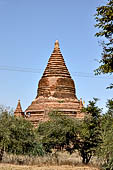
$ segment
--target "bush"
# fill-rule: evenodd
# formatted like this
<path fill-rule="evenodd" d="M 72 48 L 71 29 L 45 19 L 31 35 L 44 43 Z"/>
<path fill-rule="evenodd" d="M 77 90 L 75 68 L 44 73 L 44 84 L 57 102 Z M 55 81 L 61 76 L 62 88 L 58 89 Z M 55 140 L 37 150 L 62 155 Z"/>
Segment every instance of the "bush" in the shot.
<path fill-rule="evenodd" d="M 1 109 L 0 120 L 0 159 L 1 161 L 4 153 L 4 152 L 13 153 L 13 154 L 32 155 L 43 155 L 44 153 L 44 149 L 41 147 L 43 146 L 39 144 L 37 139 L 33 125 L 28 121 L 23 118 L 17 117 L 15 117 L 8 112 L 8 110 L 4 109 L 6 110 Z"/>

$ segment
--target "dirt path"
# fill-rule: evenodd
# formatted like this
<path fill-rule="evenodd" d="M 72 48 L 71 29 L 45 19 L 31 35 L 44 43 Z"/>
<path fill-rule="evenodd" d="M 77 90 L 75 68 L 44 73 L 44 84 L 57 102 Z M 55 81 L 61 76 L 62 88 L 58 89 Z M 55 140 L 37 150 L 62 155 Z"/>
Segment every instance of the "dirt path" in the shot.
<path fill-rule="evenodd" d="M 41 167 L 35 166 L 21 166 L 17 165 L 5 164 L 0 164 L 0 170 L 98 170 L 100 169 L 86 166 L 80 166 L 82 167 L 76 166 L 45 166 Z"/>

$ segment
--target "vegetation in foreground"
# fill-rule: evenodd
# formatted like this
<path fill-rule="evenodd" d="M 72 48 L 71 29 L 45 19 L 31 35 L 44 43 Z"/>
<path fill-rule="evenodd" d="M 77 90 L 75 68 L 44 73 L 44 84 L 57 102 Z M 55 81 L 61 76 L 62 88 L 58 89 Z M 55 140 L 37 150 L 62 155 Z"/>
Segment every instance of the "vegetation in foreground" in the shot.
<path fill-rule="evenodd" d="M 101 110 L 97 107 L 95 106 L 96 102 L 96 98 L 95 100 L 90 102 L 88 107 L 85 109 L 83 110 L 86 112 L 86 116 L 84 120 L 72 119 L 71 117 L 63 116 L 58 113 L 53 112 L 53 114 L 50 114 L 50 121 L 41 123 L 38 128 L 37 130 L 37 134 L 39 134 L 39 138 L 41 139 L 41 143 L 42 143 L 44 147 L 46 152 L 52 152 L 52 149 L 62 150 L 64 149 L 71 154 L 75 152 L 76 151 L 78 151 L 82 159 L 82 163 L 84 164 L 88 164 L 91 158 L 91 157 L 95 155 L 95 151 L 102 141 L 101 138 L 101 134 L 99 125 L 100 121 L 100 112 Z"/>
<path fill-rule="evenodd" d="M 59 164 L 59 160 L 58 155 L 59 151 L 62 152 L 64 151 L 71 155 L 73 155 L 77 152 L 81 158 L 83 164 L 87 164 L 91 162 L 95 156 L 100 162 L 100 166 L 104 169 L 113 170 L 113 142 L 112 144 L 113 138 L 113 100 L 108 100 L 107 105 L 108 111 L 104 114 L 102 114 L 102 110 L 96 105 L 97 99 L 92 100 L 94 101 L 90 101 L 87 107 L 82 110 L 86 115 L 83 120 L 74 119 L 70 117 L 61 115 L 57 112 L 50 113 L 50 117 L 49 121 L 40 123 L 36 129 L 32 126 L 30 122 L 22 118 L 17 118 L 12 115 L 8 110 L 1 107 L 0 120 L 0 158 L 1 162 L 5 162 L 3 159 L 5 154 L 13 155 L 17 156 L 17 164 L 27 164 L 20 159 L 19 159 L 18 155 L 35 159 L 35 158 L 39 158 L 43 160 L 45 156 L 49 158 L 53 157 L 56 162 L 55 165 Z M 12 163 L 15 163 L 14 158 Z M 75 157 L 76 159 L 76 154 Z M 33 160 L 32 163 L 33 165 Z M 51 163 L 52 165 L 52 160 Z M 77 166 L 77 161 L 76 164 Z"/>

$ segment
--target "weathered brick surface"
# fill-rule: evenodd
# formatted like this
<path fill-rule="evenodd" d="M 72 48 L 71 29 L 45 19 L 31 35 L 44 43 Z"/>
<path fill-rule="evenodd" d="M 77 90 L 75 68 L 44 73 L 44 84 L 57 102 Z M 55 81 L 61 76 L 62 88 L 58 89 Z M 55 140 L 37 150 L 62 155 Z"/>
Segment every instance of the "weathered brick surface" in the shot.
<path fill-rule="evenodd" d="M 66 77 L 68 78 L 64 77 L 58 77 L 52 76 L 54 77 L 42 77 L 40 81 L 39 80 L 38 93 L 36 98 L 40 97 L 38 96 L 48 97 L 53 96 L 51 97 L 60 98 L 72 98 L 70 99 L 74 98 L 72 99 L 76 98 L 75 93 L 75 88 L 74 81 L 70 78 Z"/>

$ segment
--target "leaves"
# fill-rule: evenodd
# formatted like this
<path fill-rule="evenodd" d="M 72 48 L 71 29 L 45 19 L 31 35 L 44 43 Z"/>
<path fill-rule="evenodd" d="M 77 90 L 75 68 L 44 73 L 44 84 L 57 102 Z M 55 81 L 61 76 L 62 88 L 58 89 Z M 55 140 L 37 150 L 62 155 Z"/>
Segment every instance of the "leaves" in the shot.
<path fill-rule="evenodd" d="M 101 58 L 100 63 L 101 65 L 95 70 L 95 74 L 97 75 L 102 73 L 105 74 L 111 73 L 112 75 L 113 71 L 113 0 L 108 0 L 108 2 L 105 6 L 101 6 L 97 8 L 95 18 L 97 24 L 94 26 L 97 27 L 100 31 L 95 34 L 98 37 L 105 37 L 105 41 L 102 44 L 103 52 L 101 53 L 102 59 Z M 113 88 L 111 85 L 110 88 Z"/>
<path fill-rule="evenodd" d="M 62 150 L 64 147 L 65 149 L 68 148 L 69 150 L 70 146 L 70 139 L 73 140 L 76 138 L 76 127 L 74 125 L 75 121 L 68 117 L 61 115 L 58 113 L 53 112 L 50 116 L 50 120 L 47 122 L 40 123 L 38 129 L 37 128 L 37 133 L 39 134 L 41 141 L 47 152 L 52 152 L 52 149 L 57 148 L 57 150 Z M 71 150 L 70 151 L 71 153 Z"/>
<path fill-rule="evenodd" d="M 100 119 L 101 109 L 96 106 L 96 102 L 99 100 L 95 98 L 94 99 L 93 101 L 89 101 L 89 103 L 87 107 L 82 110 L 86 113 L 86 116 L 83 121 L 80 128 L 79 129 L 79 137 L 80 139 L 78 143 L 78 149 L 83 159 L 83 163 L 87 164 L 90 160 L 93 155 L 95 155 L 97 148 L 101 144 L 102 140 L 101 136 Z"/>
<path fill-rule="evenodd" d="M 11 116 L 6 108 L 4 111 L 4 108 L 0 108 L 0 113 L 1 111 L 0 118 L 0 160 L 2 160 L 3 155 L 4 151 L 9 152 L 7 153 L 20 154 L 27 155 L 25 154 L 32 155 L 43 155 L 44 151 L 42 147 L 42 145 L 40 145 L 37 139 L 33 125 L 28 121 L 23 118 L 19 117 L 14 117 L 12 114 Z"/>
<path fill-rule="evenodd" d="M 87 164 L 90 160 L 92 156 L 95 153 L 96 149 L 100 143 L 101 141 L 101 137 L 99 124 L 99 120 L 101 109 L 100 109 L 96 106 L 96 102 L 97 100 L 95 97 L 94 101 L 90 101 L 88 107 L 83 109 L 85 110 L 87 116 L 86 117 L 84 120 L 74 119 L 68 116 L 65 116 L 61 115 L 57 112 L 52 112 L 54 113 L 50 115 L 50 119 L 48 122 L 44 122 L 40 124 L 37 130 L 37 134 L 38 133 L 42 143 L 45 148 L 46 152 L 52 152 L 53 149 L 61 150 L 64 149 L 70 153 L 71 154 L 77 150 L 78 150 L 80 154 L 83 159 L 83 163 L 85 163 Z"/>
<path fill-rule="evenodd" d="M 112 160 L 113 156 L 113 100 L 111 99 L 110 98 L 107 102 L 106 106 L 108 109 L 106 113 L 101 116 L 101 123 L 100 121 L 102 136 L 102 141 L 103 141 L 98 149 L 98 153 L 97 151 L 99 157 L 101 157 L 104 163 L 103 165 L 103 169 L 106 169 L 107 168 L 112 170 L 113 166 L 112 167 L 113 163 L 113 158 Z"/>

